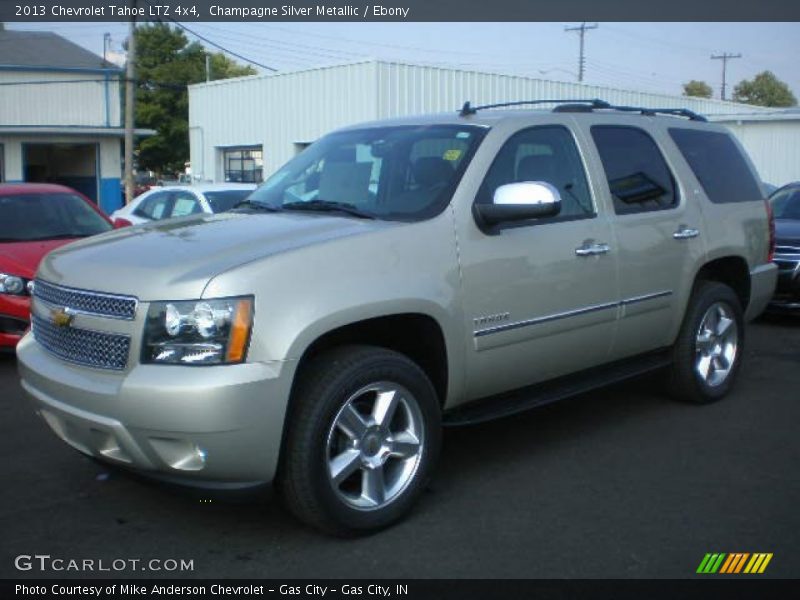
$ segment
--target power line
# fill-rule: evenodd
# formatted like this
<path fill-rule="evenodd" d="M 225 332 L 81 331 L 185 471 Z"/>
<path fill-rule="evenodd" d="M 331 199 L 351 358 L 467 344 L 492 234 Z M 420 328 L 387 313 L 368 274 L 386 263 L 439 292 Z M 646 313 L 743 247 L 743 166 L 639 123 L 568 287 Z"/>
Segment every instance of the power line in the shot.
<path fill-rule="evenodd" d="M 654 84 L 661 83 L 681 85 L 683 82 L 678 80 L 669 78 L 660 73 L 652 72 L 646 72 L 619 66 L 601 61 L 590 60 L 586 63 L 593 68 L 618 76 L 628 79 L 640 81 L 646 83 Z"/>
<path fill-rule="evenodd" d="M 303 35 L 307 37 L 314 37 L 363 46 L 369 46 L 400 50 L 406 51 L 411 50 L 417 52 L 430 52 L 438 54 L 452 54 L 460 56 L 470 55 L 479 56 L 484 56 L 506 57 L 506 54 L 497 54 L 487 53 L 483 51 L 456 50 L 452 49 L 436 48 L 384 43 L 337 36 L 327 35 L 315 32 L 310 32 L 304 29 L 301 33 L 287 28 L 268 25 L 263 25 L 264 28 L 285 32 L 295 36 L 299 35 Z"/>
<path fill-rule="evenodd" d="M 258 62 L 241 55 L 228 49 L 204 36 L 196 33 L 178 21 L 168 16 L 167 19 L 188 33 L 214 47 L 226 53 L 246 62 L 272 72 L 276 72 L 279 70 L 272 67 Z M 149 0 L 144 0 L 148 5 L 153 6 Z"/>
<path fill-rule="evenodd" d="M 322 52 L 324 56 L 335 54 L 353 57 L 363 57 L 364 53 L 358 53 L 326 47 L 318 46 L 267 38 L 250 33 L 217 28 L 207 24 L 202 24 L 205 28 L 216 32 L 216 37 L 226 37 L 234 36 L 257 41 L 260 43 L 271 42 L 274 44 L 279 44 L 284 47 L 288 47 L 318 51 Z M 318 55 L 316 52 L 307 52 L 307 54 Z"/>
<path fill-rule="evenodd" d="M 272 67 L 245 57 L 226 48 L 219 44 L 203 36 L 196 33 L 181 23 L 172 19 L 169 19 L 176 25 L 197 38 L 218 49 L 239 59 L 272 72 L 276 72 L 279 70 Z"/>
<path fill-rule="evenodd" d="M 578 75 L 578 82 L 583 82 L 585 65 L 585 34 L 587 30 L 597 29 L 599 24 L 595 23 L 592 25 L 587 25 L 584 21 L 580 26 L 572 27 L 566 27 L 565 32 L 578 31 L 580 41 L 579 48 Z"/>
<path fill-rule="evenodd" d="M 723 101 L 726 100 L 726 81 L 727 61 L 733 59 L 742 58 L 742 54 L 731 54 L 726 52 L 720 55 L 711 55 L 711 60 L 722 60 L 722 75 L 721 94 L 721 98 Z"/>
<path fill-rule="evenodd" d="M 324 62 L 324 60 L 341 62 L 346 61 L 352 61 L 356 58 L 363 59 L 365 55 L 355 55 L 349 52 L 347 56 L 340 54 L 334 54 L 304 49 L 300 47 L 292 47 L 287 44 L 261 37 L 257 44 L 260 50 L 269 52 L 276 64 L 283 62 L 298 63 L 306 65 Z M 252 47 L 253 43 L 245 39 L 214 33 L 214 38 L 227 44 L 227 48 L 236 48 L 240 46 Z M 231 35 L 245 35 L 236 33 Z"/>

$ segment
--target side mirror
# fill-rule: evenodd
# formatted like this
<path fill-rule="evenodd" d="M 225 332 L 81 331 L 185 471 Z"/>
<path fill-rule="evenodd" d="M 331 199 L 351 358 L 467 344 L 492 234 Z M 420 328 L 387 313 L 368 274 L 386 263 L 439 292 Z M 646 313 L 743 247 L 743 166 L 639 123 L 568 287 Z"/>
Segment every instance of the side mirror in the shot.
<path fill-rule="evenodd" d="M 134 225 L 128 220 L 123 218 L 118 217 L 113 220 L 113 228 L 118 229 Z"/>
<path fill-rule="evenodd" d="M 558 190 L 549 183 L 539 181 L 514 183 L 499 186 L 495 191 L 492 204 L 474 204 L 476 215 L 480 224 L 490 227 L 506 222 L 518 221 L 536 218 L 556 216 L 561 211 L 561 199 Z"/>

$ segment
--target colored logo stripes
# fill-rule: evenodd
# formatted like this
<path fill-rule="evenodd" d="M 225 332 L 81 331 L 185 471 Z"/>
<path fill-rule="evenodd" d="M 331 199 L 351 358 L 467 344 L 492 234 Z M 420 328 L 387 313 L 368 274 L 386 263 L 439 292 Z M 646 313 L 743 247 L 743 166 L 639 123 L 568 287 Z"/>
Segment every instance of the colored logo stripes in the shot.
<path fill-rule="evenodd" d="M 773 557 L 773 553 L 706 553 L 696 572 L 699 574 L 759 574 L 764 573 L 767 566 Z"/>

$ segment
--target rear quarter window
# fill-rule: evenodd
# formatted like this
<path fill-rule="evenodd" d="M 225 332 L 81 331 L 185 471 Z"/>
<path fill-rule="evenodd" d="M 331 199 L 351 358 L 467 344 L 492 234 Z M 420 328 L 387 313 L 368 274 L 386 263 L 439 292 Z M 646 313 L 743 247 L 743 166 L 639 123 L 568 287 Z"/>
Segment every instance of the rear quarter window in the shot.
<path fill-rule="evenodd" d="M 648 133 L 641 129 L 628 126 L 596 125 L 591 128 L 591 133 L 601 159 L 613 200 L 615 213 L 619 215 L 639 213 L 674 208 L 678 203 L 678 193 L 673 176 L 658 146 Z"/>
<path fill-rule="evenodd" d="M 679 128 L 670 128 L 669 133 L 675 143 L 701 185 L 710 201 L 719 204 L 763 200 L 761 189 L 740 149 L 729 135 L 721 132 Z"/>

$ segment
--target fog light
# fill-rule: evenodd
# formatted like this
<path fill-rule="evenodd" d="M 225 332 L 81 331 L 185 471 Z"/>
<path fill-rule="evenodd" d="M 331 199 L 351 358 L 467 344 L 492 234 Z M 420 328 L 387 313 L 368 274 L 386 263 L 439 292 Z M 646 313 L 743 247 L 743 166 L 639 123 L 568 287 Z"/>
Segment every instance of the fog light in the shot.
<path fill-rule="evenodd" d="M 174 469 L 182 471 L 200 471 L 205 467 L 207 455 L 207 451 L 198 445 L 185 440 L 166 438 L 150 438 L 151 445 L 156 452 L 165 463 Z"/>

